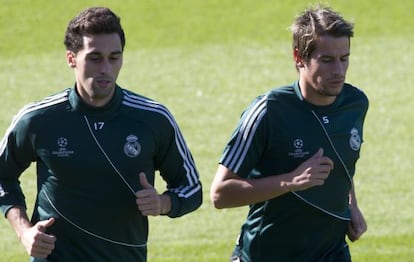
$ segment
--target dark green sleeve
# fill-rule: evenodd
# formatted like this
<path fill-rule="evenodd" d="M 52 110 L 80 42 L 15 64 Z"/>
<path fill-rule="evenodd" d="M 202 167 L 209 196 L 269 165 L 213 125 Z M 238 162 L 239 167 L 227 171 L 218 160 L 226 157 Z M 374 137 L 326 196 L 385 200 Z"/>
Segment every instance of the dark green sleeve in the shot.
<path fill-rule="evenodd" d="M 32 137 L 28 132 L 30 120 L 26 117 L 15 119 L 11 126 L 10 126 L 3 139 L 0 146 L 0 209 L 3 213 L 5 215 L 10 208 L 14 206 L 21 206 L 26 208 L 25 198 L 20 185 L 19 178 L 25 169 L 27 169 L 34 158 L 33 156 Z"/>
<path fill-rule="evenodd" d="M 197 169 L 191 153 L 177 124 L 172 116 L 168 115 L 165 122 L 162 123 L 163 127 L 157 129 L 162 131 L 159 136 L 160 140 L 158 153 L 156 157 L 156 166 L 167 185 L 167 191 L 163 194 L 168 194 L 171 198 L 171 210 L 168 215 L 171 217 L 178 217 L 188 213 L 198 208 L 202 202 L 202 187 Z"/>

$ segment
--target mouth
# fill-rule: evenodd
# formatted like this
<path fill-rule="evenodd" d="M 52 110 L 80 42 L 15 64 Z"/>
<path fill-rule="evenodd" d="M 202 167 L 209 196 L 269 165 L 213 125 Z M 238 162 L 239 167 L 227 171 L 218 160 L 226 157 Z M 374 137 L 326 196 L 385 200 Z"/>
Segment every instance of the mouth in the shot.
<path fill-rule="evenodd" d="M 112 82 L 111 80 L 107 79 L 98 79 L 95 81 L 99 84 L 108 84 Z"/>
<path fill-rule="evenodd" d="M 96 82 L 96 84 L 100 86 L 100 87 L 104 87 L 104 88 L 109 86 L 112 85 L 113 81 L 108 79 L 97 79 Z"/>
<path fill-rule="evenodd" d="M 343 85 L 344 83 L 344 79 L 332 79 L 328 82 L 332 85 Z"/>

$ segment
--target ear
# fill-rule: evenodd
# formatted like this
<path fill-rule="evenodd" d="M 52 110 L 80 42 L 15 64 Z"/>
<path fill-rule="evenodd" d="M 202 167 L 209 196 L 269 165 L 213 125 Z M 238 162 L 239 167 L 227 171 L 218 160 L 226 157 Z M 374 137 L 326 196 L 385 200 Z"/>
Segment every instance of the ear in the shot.
<path fill-rule="evenodd" d="M 296 47 L 293 52 L 293 57 L 297 68 L 300 68 L 304 66 L 304 64 L 303 60 L 299 55 L 299 51 Z"/>
<path fill-rule="evenodd" d="M 76 67 L 76 58 L 75 54 L 71 51 L 67 50 L 66 53 L 66 58 L 68 65 L 72 68 Z"/>

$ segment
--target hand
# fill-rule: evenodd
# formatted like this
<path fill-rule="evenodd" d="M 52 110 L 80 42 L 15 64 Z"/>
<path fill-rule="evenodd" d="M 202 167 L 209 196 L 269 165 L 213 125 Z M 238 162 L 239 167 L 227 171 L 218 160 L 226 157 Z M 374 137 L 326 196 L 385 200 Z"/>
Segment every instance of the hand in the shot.
<path fill-rule="evenodd" d="M 162 206 L 161 199 L 157 191 L 148 181 L 144 172 L 139 173 L 139 178 L 142 189 L 136 192 L 136 197 L 137 197 L 136 201 L 138 208 L 141 212 L 144 217 L 150 215 L 155 216 L 160 215 L 162 210 Z"/>
<path fill-rule="evenodd" d="M 334 166 L 333 161 L 329 158 L 323 155 L 323 150 L 321 147 L 313 156 L 304 162 L 298 167 L 293 172 L 294 176 L 291 182 L 287 182 L 292 191 L 299 191 L 307 189 L 314 186 L 323 185 L 325 180 L 329 175 Z"/>
<path fill-rule="evenodd" d="M 352 205 L 350 206 L 351 216 L 351 221 L 349 222 L 347 235 L 350 241 L 354 242 L 354 241 L 358 240 L 361 236 L 361 235 L 367 231 L 367 224 L 358 206 Z"/>
<path fill-rule="evenodd" d="M 39 221 L 32 227 L 22 232 L 21 237 L 20 235 L 20 240 L 26 249 L 29 255 L 38 258 L 46 258 L 52 251 L 55 247 L 56 236 L 55 236 L 44 233 L 48 227 L 50 227 L 55 221 L 54 217 L 47 220 Z"/>

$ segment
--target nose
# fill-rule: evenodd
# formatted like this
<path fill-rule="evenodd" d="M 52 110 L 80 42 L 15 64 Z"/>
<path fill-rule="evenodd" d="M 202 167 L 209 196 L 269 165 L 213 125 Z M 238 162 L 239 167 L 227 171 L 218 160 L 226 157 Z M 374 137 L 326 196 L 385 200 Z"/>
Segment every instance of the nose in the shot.
<path fill-rule="evenodd" d="M 100 73 L 102 74 L 106 74 L 106 73 L 110 72 L 112 66 L 108 59 L 103 59 L 100 65 Z"/>
<path fill-rule="evenodd" d="M 339 75 L 345 75 L 347 68 L 347 63 L 343 61 L 339 60 L 338 61 L 334 61 L 336 62 L 332 64 L 332 73 Z"/>

